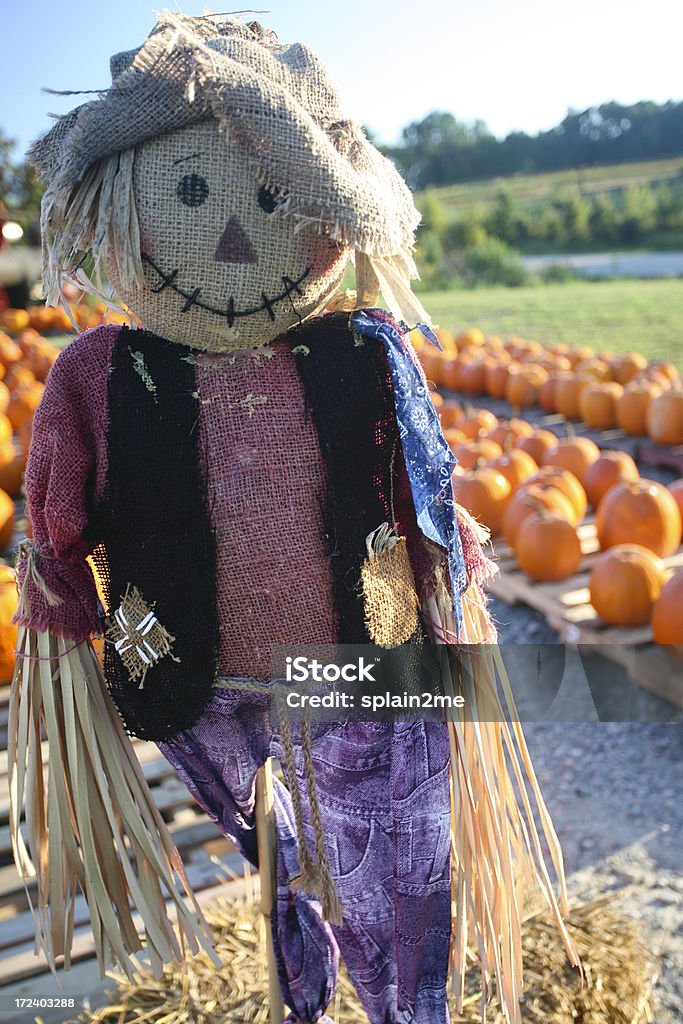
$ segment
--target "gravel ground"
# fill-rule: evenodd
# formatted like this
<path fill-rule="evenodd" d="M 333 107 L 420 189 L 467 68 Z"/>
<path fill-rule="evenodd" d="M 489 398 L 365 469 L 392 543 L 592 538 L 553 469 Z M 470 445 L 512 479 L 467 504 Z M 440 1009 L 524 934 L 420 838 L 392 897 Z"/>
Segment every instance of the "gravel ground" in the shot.
<path fill-rule="evenodd" d="M 528 688 L 535 701 L 522 689 L 520 705 L 525 733 L 545 798 L 563 847 L 570 899 L 581 901 L 612 890 L 620 894 L 619 909 L 639 919 L 653 951 L 659 956 L 659 978 L 654 991 L 655 1024 L 680 1024 L 683 1020 L 683 713 L 637 687 L 616 664 L 595 655 L 581 659 L 571 649 L 567 652 L 561 684 L 556 677 L 540 698 L 533 684 Z M 522 678 L 537 678 L 535 653 L 550 661 L 559 639 L 540 614 L 524 606 L 511 607 L 491 597 L 492 610 L 499 625 L 504 655 L 515 693 Z M 597 720 L 596 709 L 612 720 Z M 524 703 L 533 713 L 527 717 L 521 709 Z"/>

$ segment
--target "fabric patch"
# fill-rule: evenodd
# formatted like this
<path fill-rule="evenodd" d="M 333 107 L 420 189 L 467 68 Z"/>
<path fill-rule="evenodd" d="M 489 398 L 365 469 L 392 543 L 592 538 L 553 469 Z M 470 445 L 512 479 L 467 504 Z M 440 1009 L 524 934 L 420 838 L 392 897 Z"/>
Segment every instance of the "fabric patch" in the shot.
<path fill-rule="evenodd" d="M 142 688 L 149 667 L 171 653 L 174 638 L 157 619 L 153 609 L 145 600 L 137 587 L 129 584 L 121 604 L 114 612 L 112 622 L 105 635 L 121 658 L 132 682 L 141 679 L 139 687 Z"/>
<path fill-rule="evenodd" d="M 418 599 L 405 537 L 392 537 L 393 542 L 378 551 L 369 553 L 361 569 L 365 608 L 366 623 L 372 642 L 386 648 L 394 647 L 407 641 L 414 632 L 418 624 Z"/>

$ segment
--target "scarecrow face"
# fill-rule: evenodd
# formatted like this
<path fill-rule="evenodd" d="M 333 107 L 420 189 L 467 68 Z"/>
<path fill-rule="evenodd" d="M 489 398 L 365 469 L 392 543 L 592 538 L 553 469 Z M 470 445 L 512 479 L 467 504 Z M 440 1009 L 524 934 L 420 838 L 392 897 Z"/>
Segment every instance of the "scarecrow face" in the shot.
<path fill-rule="evenodd" d="M 246 349 L 270 341 L 315 309 L 332 293 L 342 277 L 349 252 L 309 225 L 296 232 L 297 220 L 279 211 L 283 198 L 259 186 L 251 172 L 246 152 L 221 134 L 214 120 L 150 140 L 135 149 L 134 192 L 140 229 L 140 247 L 145 283 L 126 289 L 121 284 L 113 254 L 107 261 L 107 271 L 117 292 L 150 331 L 189 346 L 212 351 Z"/>

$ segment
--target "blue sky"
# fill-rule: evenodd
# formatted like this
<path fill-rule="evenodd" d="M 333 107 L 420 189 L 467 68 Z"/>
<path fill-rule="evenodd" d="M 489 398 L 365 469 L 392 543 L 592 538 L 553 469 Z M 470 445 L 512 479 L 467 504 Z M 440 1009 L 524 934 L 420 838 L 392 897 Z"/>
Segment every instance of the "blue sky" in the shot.
<path fill-rule="evenodd" d="M 570 106 L 581 109 L 611 99 L 628 103 L 641 99 L 683 99 L 680 46 L 683 35 L 683 4 L 678 0 L 514 0 L 337 0 L 270 0 L 257 7 L 259 20 L 275 30 L 282 42 L 305 41 L 325 59 L 351 114 L 368 125 L 382 142 L 396 141 L 402 126 L 434 109 L 446 109 L 467 122 L 480 116 L 498 136 L 517 128 L 533 133 L 558 123 Z M 3 15 L 0 39 L 0 128 L 24 147 L 51 124 L 48 112 L 64 112 L 83 100 L 43 95 L 41 86 L 59 89 L 96 89 L 109 85 L 108 60 L 111 53 L 139 45 L 154 25 L 154 12 L 165 5 L 141 0 L 10 0 Z M 188 2 L 181 7 L 188 14 L 203 14 L 203 4 Z"/>

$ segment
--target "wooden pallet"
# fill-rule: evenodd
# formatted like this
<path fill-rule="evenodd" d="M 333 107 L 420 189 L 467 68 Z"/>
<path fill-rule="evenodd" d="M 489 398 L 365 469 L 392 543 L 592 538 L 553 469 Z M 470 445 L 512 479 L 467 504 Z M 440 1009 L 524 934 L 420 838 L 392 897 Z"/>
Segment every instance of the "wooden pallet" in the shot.
<path fill-rule="evenodd" d="M 653 643 L 651 625 L 628 627 L 611 625 L 600 619 L 590 602 L 588 585 L 591 570 L 600 554 L 594 519 L 588 519 L 577 527 L 583 555 L 578 573 L 568 579 L 553 584 L 531 581 L 519 567 L 513 551 L 504 541 L 494 544 L 495 559 L 500 571 L 488 584 L 488 591 L 509 604 L 523 603 L 543 614 L 549 626 L 556 631 L 563 642 L 584 646 L 622 665 L 633 680 L 659 697 L 683 709 L 683 664 L 678 650 L 669 651 Z M 667 570 L 672 571 L 683 566 L 683 545 L 675 554 L 663 560 Z"/>

